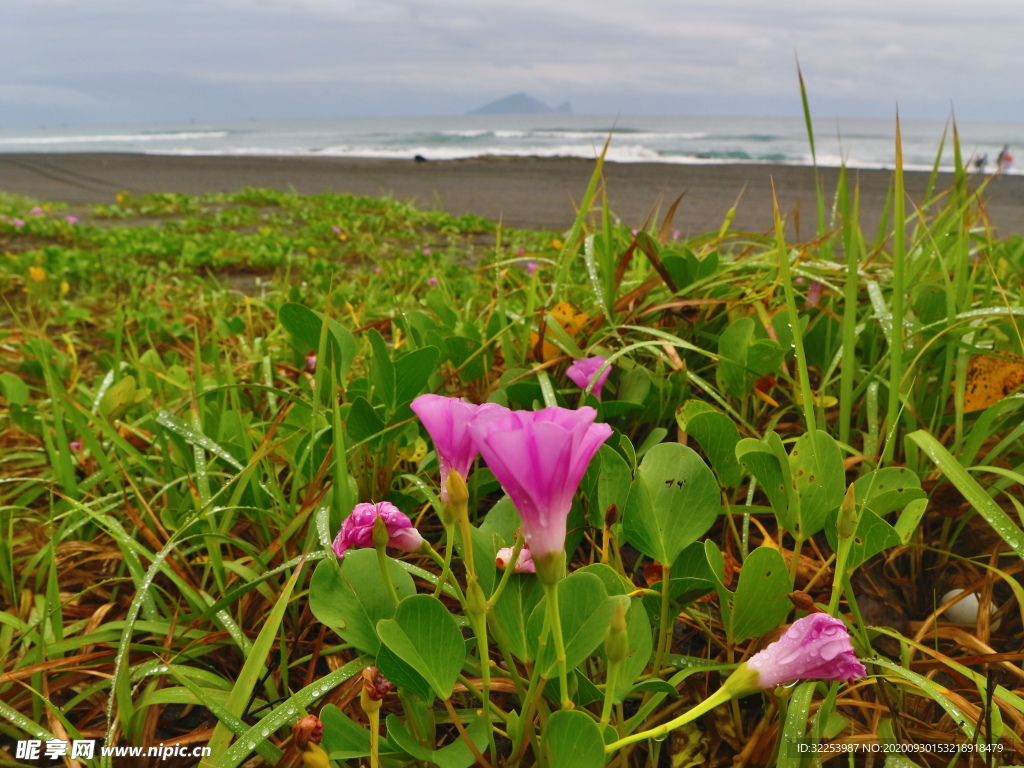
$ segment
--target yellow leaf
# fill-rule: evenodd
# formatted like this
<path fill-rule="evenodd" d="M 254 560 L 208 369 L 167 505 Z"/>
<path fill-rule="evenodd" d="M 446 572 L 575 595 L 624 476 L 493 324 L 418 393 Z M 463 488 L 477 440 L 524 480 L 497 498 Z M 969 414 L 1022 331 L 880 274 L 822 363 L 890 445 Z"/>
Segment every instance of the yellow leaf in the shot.
<path fill-rule="evenodd" d="M 835 396 L 823 396 L 812 393 L 812 399 L 815 405 L 828 409 L 837 406 L 839 401 Z M 798 390 L 795 393 L 795 400 L 798 405 L 803 405 L 803 400 L 802 393 Z"/>
<path fill-rule="evenodd" d="M 549 317 L 553 318 L 570 337 L 575 336 L 590 318 L 588 314 L 584 313 L 577 314 L 571 305 L 564 301 L 559 303 L 549 312 Z M 562 354 L 561 350 L 554 344 L 549 341 L 546 334 L 542 350 L 543 361 L 548 361 Z M 535 347 L 538 340 L 537 331 L 530 331 L 530 348 Z"/>
<path fill-rule="evenodd" d="M 426 456 L 428 449 L 427 442 L 421 437 L 417 437 L 412 445 L 403 447 L 398 449 L 398 456 L 404 461 L 412 463 L 418 462 Z"/>
<path fill-rule="evenodd" d="M 968 365 L 964 405 L 964 413 L 983 410 L 1001 400 L 1024 386 L 1024 358 L 1008 353 L 1001 353 L 1002 357 L 984 355 L 973 358 Z"/>

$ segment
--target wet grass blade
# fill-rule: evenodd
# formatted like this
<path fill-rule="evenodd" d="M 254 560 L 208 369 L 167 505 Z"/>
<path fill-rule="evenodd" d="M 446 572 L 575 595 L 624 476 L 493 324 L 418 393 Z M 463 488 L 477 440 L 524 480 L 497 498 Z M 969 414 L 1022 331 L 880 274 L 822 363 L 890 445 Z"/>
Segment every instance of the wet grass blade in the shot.
<path fill-rule="evenodd" d="M 261 674 L 268 661 L 272 648 L 285 613 L 289 606 L 289 598 L 305 565 L 304 560 L 295 569 L 283 588 L 278 599 L 263 625 L 233 686 L 225 710 L 234 717 L 240 717 L 252 697 Z M 210 765 L 221 765 L 221 759 L 228 747 L 231 739 L 230 727 L 222 723 L 218 723 L 210 740 L 211 756 L 207 759 Z"/>
<path fill-rule="evenodd" d="M 909 439 L 918 445 L 932 460 L 943 474 L 960 492 L 977 512 L 983 517 L 1006 544 L 1020 557 L 1024 558 L 1024 530 L 1021 530 L 984 489 L 981 485 L 934 436 L 922 430 L 908 434 Z"/>

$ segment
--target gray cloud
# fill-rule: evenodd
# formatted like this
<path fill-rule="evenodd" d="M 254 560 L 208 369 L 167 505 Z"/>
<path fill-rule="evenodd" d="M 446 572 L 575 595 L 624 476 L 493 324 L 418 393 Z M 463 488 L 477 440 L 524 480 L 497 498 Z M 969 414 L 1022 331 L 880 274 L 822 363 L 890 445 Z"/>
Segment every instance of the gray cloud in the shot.
<path fill-rule="evenodd" d="M 1024 119 L 1024 103 L 1014 81 L 1024 62 L 1015 32 L 1024 21 L 1024 4 L 1002 0 L 982 0 L 968 7 L 948 0 L 860 0 L 855 6 L 782 0 L 767 4 L 750 0 L 652 0 L 627 5 L 616 0 L 523 0 L 514 4 L 487 0 L 147 0 L 143 3 L 126 0 L 36 0 L 7 9 L 0 30 L 0 105 L 4 123 L 80 122 L 459 113 L 519 89 L 550 101 L 571 100 L 578 112 L 697 112 L 794 114 L 800 108 L 794 55 L 798 53 L 814 109 L 828 115 L 890 116 L 896 106 L 922 117 L 944 117 L 951 103 L 970 117 Z"/>

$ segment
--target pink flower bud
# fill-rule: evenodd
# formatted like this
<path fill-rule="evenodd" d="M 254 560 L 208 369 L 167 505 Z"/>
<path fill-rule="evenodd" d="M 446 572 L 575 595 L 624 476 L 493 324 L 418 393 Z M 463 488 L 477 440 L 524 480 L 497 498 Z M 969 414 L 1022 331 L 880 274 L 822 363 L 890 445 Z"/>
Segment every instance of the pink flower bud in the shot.
<path fill-rule="evenodd" d="M 528 547 L 524 546 L 520 552 L 518 557 L 513 567 L 513 573 L 535 573 L 536 569 L 534 564 Z M 507 569 L 514 550 L 511 546 L 497 550 L 495 561 L 497 567 L 502 570 Z"/>
<path fill-rule="evenodd" d="M 332 545 L 332 549 L 339 558 L 343 557 L 349 549 L 374 547 L 373 536 L 374 526 L 378 517 L 383 520 L 390 538 L 388 542 L 389 547 L 410 551 L 415 551 L 423 545 L 423 539 L 409 518 L 389 502 L 357 504 L 350 515 L 344 522 L 340 531 Z"/>
<path fill-rule="evenodd" d="M 438 285 L 438 279 L 435 277 L 431 277 L 427 279 L 427 284 L 431 286 L 435 286 Z"/>

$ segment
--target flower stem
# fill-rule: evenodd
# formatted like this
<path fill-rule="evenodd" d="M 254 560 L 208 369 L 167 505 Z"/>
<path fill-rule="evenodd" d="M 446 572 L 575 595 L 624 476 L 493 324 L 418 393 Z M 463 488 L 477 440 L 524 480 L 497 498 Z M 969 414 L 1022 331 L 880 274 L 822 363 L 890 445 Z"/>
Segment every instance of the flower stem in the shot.
<path fill-rule="evenodd" d="M 673 619 L 670 615 L 671 600 L 670 595 L 670 581 L 671 567 L 667 564 L 663 564 L 662 569 L 661 590 L 661 614 L 658 643 L 655 658 L 651 670 L 653 675 L 658 676 L 665 661 L 665 657 L 671 645 L 670 639 L 673 628 Z"/>
<path fill-rule="evenodd" d="M 551 628 L 553 641 L 560 684 L 561 704 L 562 709 L 570 709 L 574 706 L 568 695 L 568 687 L 566 663 L 566 656 L 560 616 L 558 596 L 558 583 L 543 582 L 547 600 L 547 611 Z"/>
<path fill-rule="evenodd" d="M 440 596 L 446 584 L 451 584 L 452 592 L 462 605 L 465 606 L 465 597 L 460 586 L 451 571 L 450 567 L 452 548 L 452 543 L 454 539 L 454 527 L 450 528 L 445 527 L 448 543 L 444 559 L 426 540 L 419 551 L 425 554 L 433 560 L 435 564 L 441 567 L 442 574 L 437 583 L 434 595 L 435 599 Z"/>
<path fill-rule="evenodd" d="M 521 712 L 522 731 L 520 739 L 509 765 L 516 766 L 523 756 L 528 742 L 534 742 L 534 730 L 532 724 L 533 713 L 541 694 L 545 687 L 547 680 L 540 675 L 540 665 L 539 660 L 547 641 L 550 624 L 550 614 L 546 610 L 540 636 L 536 661 L 533 667 L 527 689 L 527 697 L 522 707 Z"/>
<path fill-rule="evenodd" d="M 494 607 L 501 595 L 515 569 L 515 565 L 518 561 L 519 556 L 523 549 L 525 544 L 525 539 L 521 536 L 516 539 L 510 559 L 507 566 L 504 571 L 500 582 L 488 600 L 487 605 L 489 610 Z"/>
<path fill-rule="evenodd" d="M 370 768 L 380 768 L 379 753 L 379 708 L 367 713 L 368 715 L 370 730 Z"/>
<path fill-rule="evenodd" d="M 523 683 L 508 645 L 507 639 L 499 623 L 493 614 L 488 614 L 489 634 L 493 637 L 504 660 L 507 671 L 516 689 L 517 695 L 521 704 L 527 698 Z"/>
<path fill-rule="evenodd" d="M 720 705 L 729 701 L 735 694 L 724 686 L 699 704 L 678 717 L 648 730 L 635 733 L 611 743 L 605 746 L 605 753 L 610 754 L 626 746 L 652 738 L 656 739 L 664 737 L 673 730 L 692 721 L 701 715 Z"/>
<path fill-rule="evenodd" d="M 475 573 L 470 571 L 467 577 L 467 614 L 478 643 L 478 652 L 481 669 L 481 697 L 485 711 L 490 701 L 490 663 L 487 624 L 487 604 Z M 492 728 L 488 730 L 492 762 L 497 762 L 497 750 Z"/>
<path fill-rule="evenodd" d="M 602 709 L 602 713 L 599 723 L 602 725 L 609 723 L 612 709 L 615 699 L 615 695 L 618 684 L 619 672 L 621 665 L 621 661 L 609 661 L 606 668 L 605 693 Z"/>

